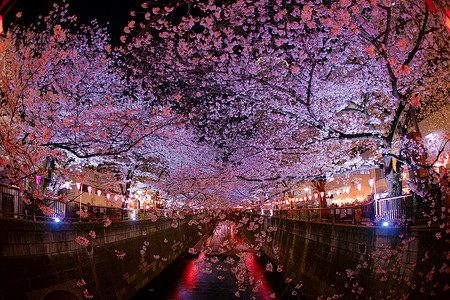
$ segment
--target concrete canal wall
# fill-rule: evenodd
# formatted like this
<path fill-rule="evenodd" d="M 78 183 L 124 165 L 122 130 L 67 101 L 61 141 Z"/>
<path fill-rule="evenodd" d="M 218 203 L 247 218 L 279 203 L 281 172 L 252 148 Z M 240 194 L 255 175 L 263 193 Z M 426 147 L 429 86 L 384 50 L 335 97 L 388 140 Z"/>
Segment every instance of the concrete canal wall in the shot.
<path fill-rule="evenodd" d="M 93 299 L 128 299 L 154 278 L 179 255 L 197 242 L 200 238 L 197 226 L 188 226 L 189 217 L 178 221 L 178 226 L 173 225 L 172 219 L 160 219 L 155 222 L 143 220 L 124 222 L 114 222 L 106 228 L 102 222 L 74 224 L 47 222 L 37 222 L 0 218 L 0 299 L 30 299 L 34 300 L 71 299 L 84 299 L 83 292 L 88 289 L 89 294 L 95 295 Z M 80 245 L 74 241 L 77 236 L 87 236 L 90 231 L 95 231 L 96 237 L 92 239 L 87 247 Z M 87 285 L 78 287 L 76 282 L 83 278 Z M 206 233 L 210 230 L 204 224 L 201 232 Z M 121 260 L 118 256 L 123 249 L 125 255 Z M 152 255 L 161 255 L 157 260 Z M 141 250 L 146 252 L 141 254 Z"/>
<path fill-rule="evenodd" d="M 442 256 L 448 251 L 448 243 L 436 239 L 436 231 L 428 231 L 426 227 L 404 234 L 398 229 L 390 227 L 371 227 L 348 225 L 337 225 L 322 223 L 315 223 L 267 217 L 263 217 L 262 224 L 255 222 L 260 227 L 251 233 L 243 226 L 243 232 L 254 245 L 262 244 L 258 240 L 266 240 L 262 245 L 261 250 L 273 264 L 275 273 L 278 265 L 283 265 L 283 274 L 287 277 L 292 278 L 294 283 L 302 283 L 301 293 L 308 299 L 315 299 L 323 295 L 325 299 L 334 295 L 343 295 L 341 299 L 386 299 L 389 295 L 396 299 L 404 294 L 409 294 L 409 299 L 450 299 L 449 291 L 443 293 L 441 288 L 450 282 L 449 274 L 442 270 L 444 260 Z M 260 215 L 252 215 L 248 224 L 259 219 Z M 274 240 L 267 243 L 267 236 Z M 431 281 L 426 278 L 432 272 Z M 261 231 L 266 232 L 266 237 L 262 236 Z M 271 233 L 270 227 L 277 230 Z M 431 285 L 438 284 L 436 289 Z M 426 292 L 420 291 L 423 286 Z M 437 294 L 432 296 L 429 292 Z M 425 256 L 430 257 L 424 260 Z M 398 237 L 403 234 L 403 238 Z"/>

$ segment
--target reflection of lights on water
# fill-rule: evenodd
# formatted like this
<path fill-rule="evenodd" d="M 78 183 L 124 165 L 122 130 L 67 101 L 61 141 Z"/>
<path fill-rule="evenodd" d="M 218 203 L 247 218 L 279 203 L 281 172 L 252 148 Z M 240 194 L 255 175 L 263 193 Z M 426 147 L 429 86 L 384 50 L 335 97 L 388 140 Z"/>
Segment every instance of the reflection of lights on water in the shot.
<path fill-rule="evenodd" d="M 195 286 L 199 276 L 199 271 L 198 271 L 200 267 L 203 263 L 204 258 L 204 254 L 200 253 L 197 259 L 190 260 L 183 273 L 182 279 L 183 283 L 182 284 L 178 284 L 176 290 L 174 299 L 182 299 L 188 294 L 190 289 Z"/>
<path fill-rule="evenodd" d="M 245 260 L 245 262 L 251 275 L 254 277 L 255 282 L 259 282 L 259 286 L 258 289 L 261 293 L 269 295 L 272 291 L 270 287 L 269 287 L 265 277 L 263 274 L 263 270 L 259 264 L 257 263 L 256 258 L 254 253 L 250 252 Z"/>
<path fill-rule="evenodd" d="M 207 239 L 203 245 L 204 249 L 209 248 L 208 253 L 204 252 L 200 252 L 197 258 L 188 260 L 185 265 L 181 279 L 176 285 L 169 299 L 194 299 L 201 298 L 211 291 L 211 285 L 213 290 L 220 288 L 225 291 L 220 300 L 229 292 L 233 293 L 240 288 L 242 298 L 252 295 L 259 299 L 269 299 L 269 295 L 274 293 L 273 287 L 266 277 L 264 267 L 259 264 L 258 255 L 252 252 L 246 252 L 247 246 L 238 246 L 246 244 L 235 232 L 238 226 L 231 222 L 218 223 L 213 232 Z M 244 279 L 242 287 L 235 285 L 236 280 L 235 275 L 231 274 L 233 268 L 237 272 L 237 265 L 245 263 L 246 273 L 239 278 Z M 215 253 L 219 249 L 225 245 L 233 246 L 233 250 L 227 249 L 227 255 L 217 256 L 221 252 Z"/>
<path fill-rule="evenodd" d="M 191 260 L 186 268 L 186 271 L 184 277 L 184 282 L 187 287 L 190 287 L 194 285 L 198 277 L 198 273 L 199 267 L 203 264 L 205 255 L 204 253 L 200 253 L 197 259 Z"/>

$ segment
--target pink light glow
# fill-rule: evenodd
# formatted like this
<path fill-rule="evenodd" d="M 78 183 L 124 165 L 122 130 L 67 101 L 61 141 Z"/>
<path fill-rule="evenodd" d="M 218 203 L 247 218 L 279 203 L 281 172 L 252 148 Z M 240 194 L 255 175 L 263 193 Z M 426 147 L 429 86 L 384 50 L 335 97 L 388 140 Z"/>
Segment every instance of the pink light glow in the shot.
<path fill-rule="evenodd" d="M 35 178 L 36 180 L 36 184 L 39 185 L 41 178 L 42 177 L 38 175 L 37 174 Z"/>
<path fill-rule="evenodd" d="M 102 193 L 102 191 L 101 190 L 97 190 L 97 194 L 99 198 L 100 197 Z"/>
<path fill-rule="evenodd" d="M 89 195 L 91 195 L 93 187 L 92 189 L 92 186 L 88 186 L 88 189 L 87 187 Z"/>
<path fill-rule="evenodd" d="M 206 268 L 206 263 L 211 263 L 212 254 L 218 250 L 225 241 L 230 245 L 246 245 L 240 237 L 234 225 L 230 224 L 222 223 L 215 228 L 211 236 L 204 242 L 204 247 L 209 247 L 212 252 L 211 254 L 200 253 L 198 257 L 189 261 L 183 272 L 182 278 L 178 283 L 174 292 L 170 295 L 169 299 L 187 299 L 187 295 L 191 296 L 198 292 L 202 293 L 201 289 L 206 284 L 211 284 L 216 283 L 221 287 L 221 282 L 226 282 L 228 279 L 233 281 L 234 276 L 222 271 L 217 266 L 231 267 L 226 264 L 220 259 L 208 267 L 213 273 L 206 273 L 201 270 Z M 252 292 L 251 289 L 254 286 L 247 286 L 247 291 L 251 293 L 258 299 L 271 299 L 270 295 L 274 293 L 273 288 L 266 278 L 264 269 L 258 262 L 259 260 L 253 252 L 245 254 L 245 263 L 248 275 L 253 277 L 255 282 L 260 282 L 259 287 Z M 240 254 L 242 252 L 236 249 L 232 249 L 231 252 Z M 218 283 L 217 282 L 218 276 L 225 280 Z"/>
<path fill-rule="evenodd" d="M 254 253 L 250 252 L 248 257 L 244 260 L 250 273 L 255 279 L 255 281 L 261 281 L 262 284 L 260 286 L 257 293 L 265 299 L 270 299 L 269 295 L 273 293 L 272 289 L 269 285 L 264 275 L 264 271 L 257 262 L 256 258 Z"/>
<path fill-rule="evenodd" d="M 183 273 L 183 279 L 182 277 L 183 284 L 177 287 L 174 299 L 182 299 L 182 296 L 186 294 L 190 288 L 195 286 L 200 276 L 199 269 L 201 267 L 195 264 L 196 262 L 204 260 L 205 255 L 204 253 L 200 253 L 197 259 L 191 259 L 184 272 Z"/>
<path fill-rule="evenodd" d="M 81 189 L 81 186 L 82 184 L 78 182 L 77 181 L 76 186 L 79 193 Z"/>

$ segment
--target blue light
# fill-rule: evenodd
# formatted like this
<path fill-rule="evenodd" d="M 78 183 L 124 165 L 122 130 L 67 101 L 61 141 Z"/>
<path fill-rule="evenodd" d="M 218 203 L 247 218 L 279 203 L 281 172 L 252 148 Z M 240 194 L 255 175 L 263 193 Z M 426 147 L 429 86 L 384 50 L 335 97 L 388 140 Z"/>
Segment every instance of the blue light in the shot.
<path fill-rule="evenodd" d="M 136 220 L 136 218 L 134 217 L 132 217 L 132 220 Z"/>
<path fill-rule="evenodd" d="M 57 223 L 58 223 L 62 220 L 60 218 L 56 218 L 53 220 Z"/>
<path fill-rule="evenodd" d="M 385 221 L 383 223 L 382 221 L 382 226 L 389 226 L 389 222 Z"/>

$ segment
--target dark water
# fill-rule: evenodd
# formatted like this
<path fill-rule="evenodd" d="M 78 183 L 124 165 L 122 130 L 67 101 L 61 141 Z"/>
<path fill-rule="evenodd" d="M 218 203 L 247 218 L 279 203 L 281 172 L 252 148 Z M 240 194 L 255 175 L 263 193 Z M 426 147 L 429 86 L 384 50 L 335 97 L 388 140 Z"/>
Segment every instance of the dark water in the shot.
<path fill-rule="evenodd" d="M 232 223 L 225 222 L 218 225 L 211 236 L 203 243 L 203 250 L 198 254 L 192 254 L 187 251 L 178 258 L 151 282 L 132 298 L 132 300 L 149 299 L 193 299 L 198 300 L 205 299 L 302 299 L 297 295 L 293 296 L 292 292 L 296 289 L 287 285 L 283 276 L 276 272 L 276 266 L 273 273 L 265 271 L 267 260 L 263 255 L 250 251 L 242 239 L 236 234 Z"/>

